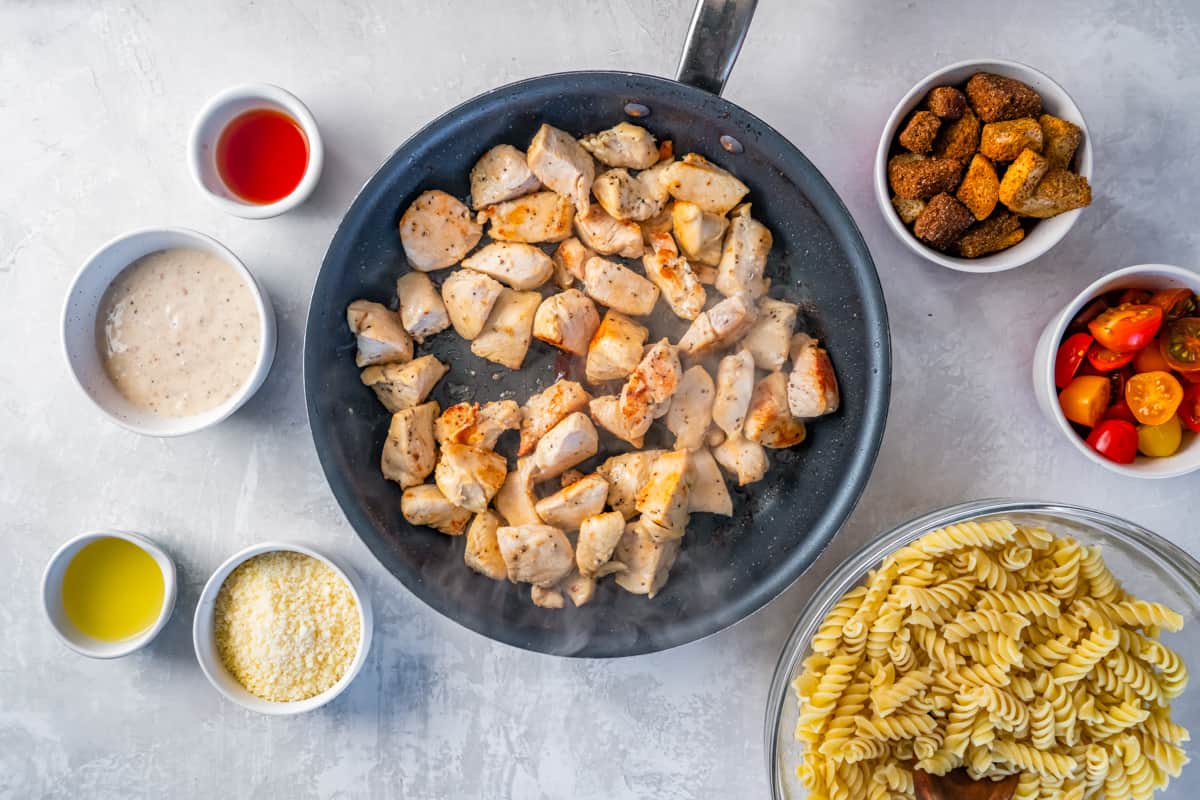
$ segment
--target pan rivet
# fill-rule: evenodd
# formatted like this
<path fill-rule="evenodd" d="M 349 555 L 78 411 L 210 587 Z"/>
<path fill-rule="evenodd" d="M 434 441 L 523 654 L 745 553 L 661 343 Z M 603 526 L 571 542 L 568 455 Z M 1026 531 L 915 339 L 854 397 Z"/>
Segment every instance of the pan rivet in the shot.
<path fill-rule="evenodd" d="M 629 116 L 637 118 L 649 116 L 651 112 L 648 106 L 638 103 L 629 102 L 624 107 L 624 112 Z"/>
<path fill-rule="evenodd" d="M 721 146 L 727 151 L 734 154 L 740 154 L 745 151 L 743 145 L 734 137 L 727 135 L 722 135 L 719 139 Z"/>

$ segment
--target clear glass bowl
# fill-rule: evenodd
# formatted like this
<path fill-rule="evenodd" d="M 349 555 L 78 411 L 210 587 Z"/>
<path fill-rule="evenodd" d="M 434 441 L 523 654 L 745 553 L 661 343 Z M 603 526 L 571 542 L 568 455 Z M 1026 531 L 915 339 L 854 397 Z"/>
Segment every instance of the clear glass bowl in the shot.
<path fill-rule="evenodd" d="M 1125 588 L 1140 598 L 1160 602 L 1184 615 L 1184 631 L 1164 634 L 1163 641 L 1177 652 L 1194 671 L 1200 666 L 1200 563 L 1177 546 L 1150 531 L 1125 520 L 1101 512 L 1073 506 L 1021 500 L 982 500 L 940 509 L 883 534 L 833 572 L 809 601 L 783 648 L 770 687 L 766 716 L 765 749 L 773 796 L 777 800 L 801 800 L 808 795 L 794 773 L 802 751 L 793 734 L 799 710 L 790 686 L 803 660 L 810 654 L 809 644 L 821 621 L 841 596 L 864 580 L 869 570 L 875 568 L 887 554 L 910 543 L 931 529 L 982 517 L 1006 517 L 1019 524 L 1039 524 L 1058 535 L 1071 535 L 1084 544 L 1101 544 L 1106 562 Z M 1172 720 L 1188 727 L 1200 741 L 1200 691 L 1190 689 L 1171 702 Z M 1156 795 L 1156 800 L 1182 800 L 1196 797 L 1196 788 L 1187 784 L 1187 766 L 1182 777 Z"/>

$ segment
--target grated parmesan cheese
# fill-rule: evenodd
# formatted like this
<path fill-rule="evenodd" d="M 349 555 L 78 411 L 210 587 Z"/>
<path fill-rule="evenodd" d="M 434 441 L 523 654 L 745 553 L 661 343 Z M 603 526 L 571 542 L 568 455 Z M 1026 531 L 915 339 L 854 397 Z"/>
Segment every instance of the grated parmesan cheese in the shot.
<path fill-rule="evenodd" d="M 308 699 L 330 688 L 344 675 L 356 655 L 362 634 L 357 604 L 347 582 L 323 562 L 305 554 L 284 551 L 260 554 L 239 565 L 223 582 L 215 603 L 214 632 L 218 653 L 225 666 L 241 685 L 256 696 L 276 703 Z"/>

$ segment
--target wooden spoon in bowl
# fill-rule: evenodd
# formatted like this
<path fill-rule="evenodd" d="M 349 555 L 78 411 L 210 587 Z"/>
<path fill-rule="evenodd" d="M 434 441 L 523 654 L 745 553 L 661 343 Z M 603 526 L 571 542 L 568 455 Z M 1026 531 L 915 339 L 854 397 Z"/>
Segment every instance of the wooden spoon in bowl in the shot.
<path fill-rule="evenodd" d="M 1014 774 L 997 781 L 987 780 L 975 780 L 969 777 L 965 769 L 960 768 L 941 776 L 931 775 L 919 769 L 913 770 L 915 794 L 917 800 L 1011 800 L 1019 780 L 1019 775 Z"/>

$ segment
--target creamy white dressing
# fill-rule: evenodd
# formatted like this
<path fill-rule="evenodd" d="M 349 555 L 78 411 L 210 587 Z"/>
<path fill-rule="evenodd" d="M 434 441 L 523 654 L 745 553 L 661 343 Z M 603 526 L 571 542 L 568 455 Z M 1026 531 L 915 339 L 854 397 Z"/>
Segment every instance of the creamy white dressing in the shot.
<path fill-rule="evenodd" d="M 103 296 L 97 316 L 97 342 L 105 370 L 119 392 L 134 406 L 165 416 L 188 416 L 208 411 L 229 399 L 247 382 L 257 361 L 260 342 L 260 316 L 254 296 L 242 275 L 222 259 L 197 249 L 173 248 L 145 255 L 121 272 Z"/>

